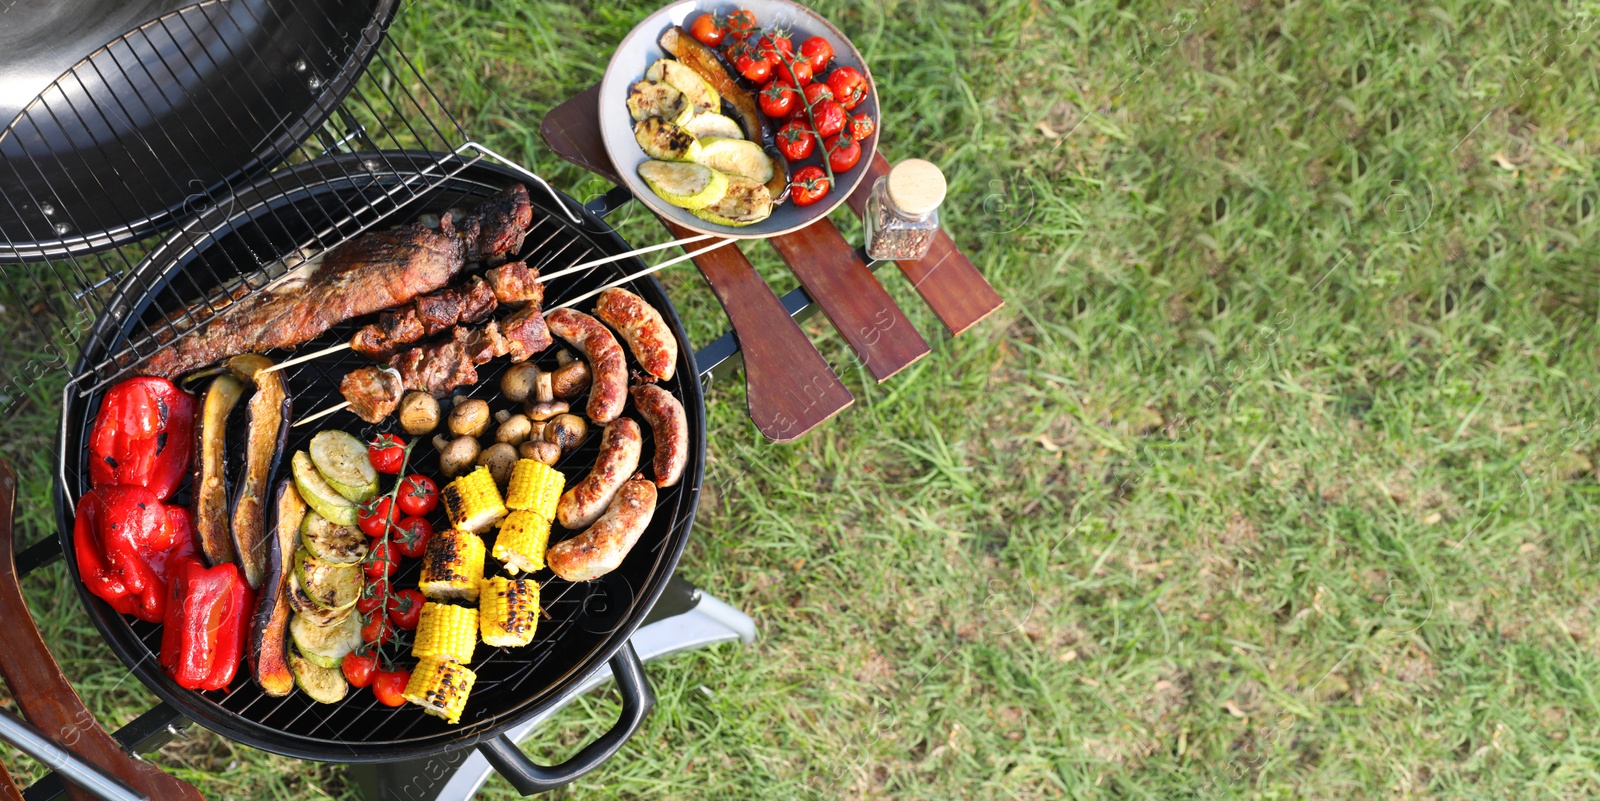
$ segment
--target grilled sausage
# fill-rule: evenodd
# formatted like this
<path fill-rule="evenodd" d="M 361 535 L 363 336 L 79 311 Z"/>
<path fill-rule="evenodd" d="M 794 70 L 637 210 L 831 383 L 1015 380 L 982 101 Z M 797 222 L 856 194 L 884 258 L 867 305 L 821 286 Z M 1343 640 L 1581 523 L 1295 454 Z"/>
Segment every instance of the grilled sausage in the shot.
<path fill-rule="evenodd" d="M 586 411 L 588 417 L 597 424 L 607 424 L 617 419 L 624 409 L 627 389 L 627 370 L 625 357 L 615 337 L 601 322 L 586 314 L 563 308 L 551 311 L 545 318 L 550 331 L 577 348 L 588 362 L 593 380 Z"/>
<path fill-rule="evenodd" d="M 546 562 L 555 575 L 569 581 L 588 581 L 599 577 L 617 568 L 646 529 L 653 515 L 657 498 L 657 490 L 654 484 L 640 475 L 624 483 L 603 516 L 579 535 L 557 543 L 549 548 L 546 554 Z"/>
<path fill-rule="evenodd" d="M 680 480 L 688 459 L 688 434 L 686 413 L 681 403 L 669 392 L 655 385 L 638 385 L 629 390 L 636 408 L 651 427 L 655 446 L 653 467 L 656 485 L 663 488 L 673 486 Z"/>
<path fill-rule="evenodd" d="M 638 296 L 624 289 L 613 287 L 600 292 L 595 309 L 595 315 L 620 334 L 644 370 L 652 376 L 663 381 L 671 379 L 674 373 L 678 350 L 677 341 L 658 311 Z"/>
<path fill-rule="evenodd" d="M 566 491 L 558 501 L 557 518 L 561 526 L 573 530 L 581 530 L 593 524 L 604 513 L 619 489 L 637 470 L 642 448 L 642 435 L 638 424 L 627 418 L 620 418 L 607 425 L 602 435 L 600 450 L 595 466 L 584 479 Z"/>

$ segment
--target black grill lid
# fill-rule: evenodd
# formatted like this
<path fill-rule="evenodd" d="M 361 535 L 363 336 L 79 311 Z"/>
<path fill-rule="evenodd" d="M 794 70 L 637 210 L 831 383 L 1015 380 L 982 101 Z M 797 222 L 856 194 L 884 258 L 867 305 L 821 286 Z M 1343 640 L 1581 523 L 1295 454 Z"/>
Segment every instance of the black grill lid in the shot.
<path fill-rule="evenodd" d="M 0 262 L 36 261 L 99 252 L 150 236 L 217 202 L 229 187 L 277 163 L 321 126 L 364 70 L 395 11 L 397 0 L 209 0 L 197 4 L 165 0 L 72 0 L 68 2 L 10 3 L 0 15 L 0 142 Z"/>

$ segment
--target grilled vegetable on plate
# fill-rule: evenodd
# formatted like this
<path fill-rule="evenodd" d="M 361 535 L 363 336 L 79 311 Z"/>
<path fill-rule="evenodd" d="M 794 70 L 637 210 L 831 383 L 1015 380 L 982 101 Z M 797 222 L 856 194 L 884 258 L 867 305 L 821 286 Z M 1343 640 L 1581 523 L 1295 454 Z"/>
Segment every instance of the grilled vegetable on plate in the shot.
<path fill-rule="evenodd" d="M 608 156 L 627 186 L 657 214 L 691 231 L 742 238 L 763 238 L 792 232 L 826 216 L 857 188 L 876 149 L 878 100 L 862 55 L 837 28 L 813 11 L 791 0 L 751 0 L 731 16 L 717 16 L 726 11 L 691 3 L 672 4 L 645 18 L 618 44 L 600 88 L 600 130 Z M 655 162 L 696 163 L 730 179 L 728 187 L 700 172 L 679 168 L 668 171 Z M 808 167 L 817 167 L 825 177 L 805 183 L 803 204 L 793 176 Z M 729 18 L 749 30 L 728 30 Z"/>

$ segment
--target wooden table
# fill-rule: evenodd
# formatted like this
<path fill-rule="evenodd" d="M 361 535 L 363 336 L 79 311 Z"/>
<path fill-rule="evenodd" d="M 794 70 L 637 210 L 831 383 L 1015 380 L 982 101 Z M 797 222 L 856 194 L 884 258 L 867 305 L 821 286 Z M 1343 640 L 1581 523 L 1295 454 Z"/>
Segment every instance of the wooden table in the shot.
<path fill-rule="evenodd" d="M 793 440 L 849 406 L 854 398 L 792 317 L 792 304 L 778 298 L 736 246 L 727 246 L 693 259 L 727 313 L 744 362 L 749 415 L 764 436 L 779 443 Z M 873 263 L 843 238 L 831 221 L 824 219 L 801 230 L 767 240 L 802 284 L 805 295 L 827 316 L 864 367 L 881 383 L 929 353 L 929 346 L 875 276 Z M 942 230 L 925 258 L 896 263 L 951 334 L 957 336 L 1000 307 L 1004 301 Z M 598 84 L 552 109 L 545 117 L 540 131 L 547 144 L 560 156 L 620 184 L 602 143 L 598 115 Z M 861 215 L 872 184 L 890 169 L 882 154 L 876 154 L 848 205 Z M 694 233 L 663 219 L 670 232 L 679 239 Z"/>

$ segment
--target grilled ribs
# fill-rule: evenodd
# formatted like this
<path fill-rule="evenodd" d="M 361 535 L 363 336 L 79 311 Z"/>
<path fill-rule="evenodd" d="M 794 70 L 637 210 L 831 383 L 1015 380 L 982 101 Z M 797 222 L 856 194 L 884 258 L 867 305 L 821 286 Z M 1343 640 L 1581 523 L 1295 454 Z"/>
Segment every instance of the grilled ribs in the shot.
<path fill-rule="evenodd" d="M 450 338 L 427 343 L 406 350 L 394 356 L 387 367 L 364 367 L 347 374 L 341 382 L 340 390 L 354 412 L 368 423 L 377 423 L 392 414 L 406 390 L 422 391 L 441 397 L 459 386 L 474 384 L 478 379 L 475 367 L 499 356 L 510 356 L 513 361 L 521 362 L 548 348 L 553 341 L 537 304 L 531 304 L 500 321 L 491 321 L 481 328 L 455 327 Z"/>
<path fill-rule="evenodd" d="M 446 213 L 435 231 L 419 223 L 365 234 L 297 267 L 279 286 L 241 298 L 199 328 L 153 353 L 138 370 L 142 374 L 171 378 L 234 355 L 292 347 L 313 339 L 344 320 L 394 307 L 446 285 L 469 262 L 501 263 L 520 246 L 533 217 L 526 189 L 519 184 L 490 198 L 474 213 L 454 222 Z M 189 311 L 197 320 L 205 307 L 201 305 Z"/>
<path fill-rule="evenodd" d="M 383 312 L 377 322 L 363 327 L 351 339 L 351 348 L 373 361 L 386 361 L 404 346 L 444 331 L 455 325 L 476 323 L 488 318 L 500 304 L 517 305 L 542 303 L 543 285 L 538 282 L 538 273 L 521 262 L 512 262 L 487 271 L 487 280 L 474 275 L 465 285 L 447 288 L 439 292 L 420 296 L 403 308 Z"/>

